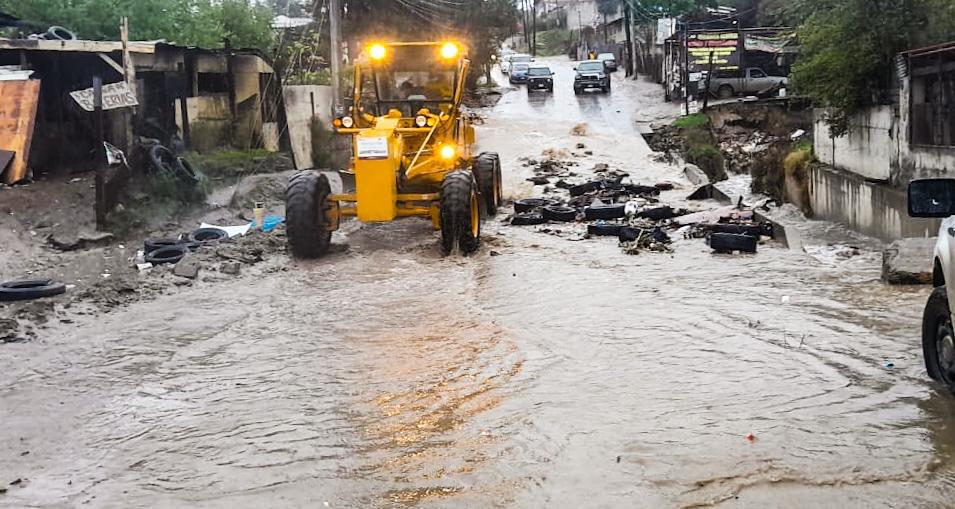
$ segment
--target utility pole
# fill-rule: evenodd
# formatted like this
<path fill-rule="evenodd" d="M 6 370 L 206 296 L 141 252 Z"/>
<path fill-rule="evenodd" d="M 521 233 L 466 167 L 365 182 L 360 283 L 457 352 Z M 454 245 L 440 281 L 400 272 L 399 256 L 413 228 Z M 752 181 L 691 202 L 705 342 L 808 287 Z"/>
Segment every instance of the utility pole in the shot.
<path fill-rule="evenodd" d="M 530 48 L 529 23 L 527 12 L 527 4 L 528 0 L 521 0 L 522 30 L 523 28 L 524 39 L 525 45 L 528 46 L 528 51 Z"/>
<path fill-rule="evenodd" d="M 626 33 L 627 55 L 627 63 L 626 76 L 635 76 L 635 68 L 633 47 L 632 30 L 631 24 L 632 22 L 630 2 L 626 1 L 624 3 L 624 20 Z"/>
<path fill-rule="evenodd" d="M 537 41 L 537 27 L 536 23 L 537 17 L 537 0 L 532 0 L 532 21 L 533 33 L 532 40 L 531 55 L 536 57 Z"/>
<path fill-rule="evenodd" d="M 341 0 L 329 0 L 330 40 L 331 76 L 332 82 L 333 104 L 333 116 L 338 116 L 341 106 L 341 78 L 340 74 L 341 68 L 341 49 L 342 45 L 341 34 L 341 17 L 342 13 L 341 4 Z"/>

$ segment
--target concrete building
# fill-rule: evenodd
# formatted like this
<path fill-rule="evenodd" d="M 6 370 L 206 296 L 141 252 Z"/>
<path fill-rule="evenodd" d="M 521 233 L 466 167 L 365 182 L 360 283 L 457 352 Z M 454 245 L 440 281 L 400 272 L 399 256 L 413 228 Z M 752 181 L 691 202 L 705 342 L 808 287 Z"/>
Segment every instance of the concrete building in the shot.
<path fill-rule="evenodd" d="M 863 232 L 886 239 L 935 234 L 935 225 L 925 221 L 912 221 L 907 218 L 904 188 L 914 178 L 939 177 L 955 177 L 955 42 L 944 44 L 903 52 L 897 58 L 898 89 L 890 93 L 886 104 L 871 107 L 851 119 L 849 134 L 838 137 L 832 136 L 825 122 L 826 110 L 820 109 L 815 111 L 814 150 L 817 158 L 830 168 L 819 168 L 812 177 L 811 193 L 813 210 L 820 217 L 841 221 Z"/>

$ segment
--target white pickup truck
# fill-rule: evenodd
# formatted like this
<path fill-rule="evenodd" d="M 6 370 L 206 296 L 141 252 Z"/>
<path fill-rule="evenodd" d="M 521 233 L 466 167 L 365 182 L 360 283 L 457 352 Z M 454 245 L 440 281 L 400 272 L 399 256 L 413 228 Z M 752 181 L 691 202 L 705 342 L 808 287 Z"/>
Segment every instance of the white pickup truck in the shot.
<path fill-rule="evenodd" d="M 740 94 L 749 94 L 758 95 L 772 90 L 778 86 L 786 87 L 790 79 L 785 76 L 770 76 L 760 68 L 747 68 L 744 73 L 737 76 L 732 76 L 716 73 L 710 78 L 709 91 L 716 96 L 722 99 L 727 99 Z"/>
<path fill-rule="evenodd" d="M 911 217 L 934 218 L 943 218 L 934 251 L 933 270 L 933 290 L 924 310 L 922 326 L 922 345 L 924 359 L 928 374 L 933 379 L 944 385 L 955 394 L 955 332 L 953 328 L 952 309 L 948 296 L 949 291 L 955 292 L 955 223 L 955 179 L 944 178 L 912 180 L 908 189 L 908 212 Z"/>

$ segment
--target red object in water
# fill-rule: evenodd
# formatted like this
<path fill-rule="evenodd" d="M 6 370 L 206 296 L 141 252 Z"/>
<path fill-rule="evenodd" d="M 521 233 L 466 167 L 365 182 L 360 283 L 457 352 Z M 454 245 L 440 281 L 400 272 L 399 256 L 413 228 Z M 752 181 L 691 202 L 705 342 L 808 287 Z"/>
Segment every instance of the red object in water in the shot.
<path fill-rule="evenodd" d="M 748 433 L 745 438 L 749 441 L 755 441 L 756 436 L 752 433 Z"/>

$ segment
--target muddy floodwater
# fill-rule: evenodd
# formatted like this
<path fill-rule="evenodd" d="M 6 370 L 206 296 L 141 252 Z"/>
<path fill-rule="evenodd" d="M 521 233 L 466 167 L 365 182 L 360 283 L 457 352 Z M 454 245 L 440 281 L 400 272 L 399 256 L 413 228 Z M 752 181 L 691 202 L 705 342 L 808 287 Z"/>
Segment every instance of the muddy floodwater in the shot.
<path fill-rule="evenodd" d="M 0 495 L 1 507 L 424 507 L 951 507 L 955 502 L 955 400 L 926 379 L 920 351 L 919 324 L 928 289 L 888 287 L 879 282 L 879 244 L 825 223 L 793 219 L 805 238 L 802 250 L 771 243 L 749 256 L 712 255 L 702 240 L 676 240 L 673 253 L 623 254 L 613 239 L 580 239 L 502 224 L 500 217 L 485 224 L 485 244 L 476 256 L 444 258 L 426 220 L 347 228 L 332 240 L 349 248 L 314 262 L 292 262 L 279 253 L 270 272 L 198 288 L 52 327 L 38 341 L 0 346 Z M 552 59 L 557 72 L 554 96 L 515 89 L 486 111 L 478 135 L 482 149 L 501 152 L 509 198 L 535 194 L 520 157 L 540 157 L 544 150 L 575 152 L 579 142 L 594 154 L 578 158 L 582 169 L 601 161 L 630 172 L 634 181 L 682 180 L 679 167 L 653 161 L 639 127 L 676 113 L 653 84 L 628 82 L 618 73 L 611 96 L 572 94 L 572 63 Z M 581 122 L 588 123 L 585 137 L 569 134 Z"/>

